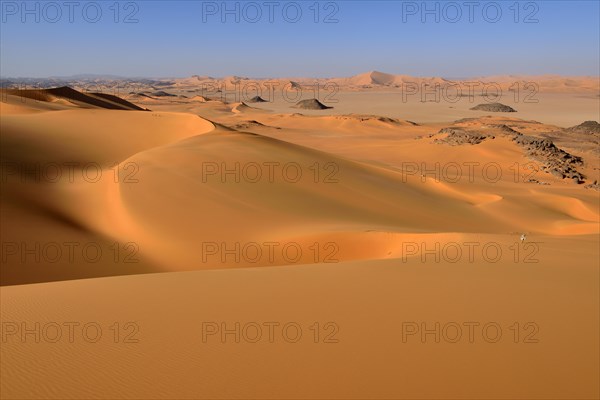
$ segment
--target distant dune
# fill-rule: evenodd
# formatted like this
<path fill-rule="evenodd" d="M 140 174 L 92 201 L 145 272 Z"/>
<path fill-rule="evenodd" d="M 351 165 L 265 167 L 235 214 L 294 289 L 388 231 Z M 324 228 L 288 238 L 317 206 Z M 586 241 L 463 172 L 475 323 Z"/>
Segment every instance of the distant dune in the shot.
<path fill-rule="evenodd" d="M 233 85 L 256 84 L 262 84 L 269 82 L 279 88 L 288 87 L 295 89 L 302 89 L 318 83 L 319 85 L 334 84 L 341 88 L 356 90 L 357 89 L 372 89 L 395 88 L 407 90 L 421 90 L 421 85 L 445 87 L 459 84 L 464 94 L 470 92 L 467 83 L 477 90 L 481 90 L 485 84 L 492 90 L 500 89 L 507 92 L 518 90 L 529 95 L 533 91 L 547 93 L 561 93 L 570 92 L 593 93 L 597 94 L 600 89 L 598 77 L 585 76 L 577 77 L 564 77 L 552 75 L 529 76 L 525 75 L 509 75 L 465 78 L 461 79 L 450 79 L 442 77 L 421 77 L 375 71 L 371 71 L 349 77 L 313 78 L 306 77 L 289 79 L 283 78 L 272 78 L 258 79 L 246 77 L 234 76 L 222 78 L 202 77 L 181 78 L 174 81 L 174 87 L 186 87 L 203 86 L 211 88 L 224 86 L 231 89 Z"/>

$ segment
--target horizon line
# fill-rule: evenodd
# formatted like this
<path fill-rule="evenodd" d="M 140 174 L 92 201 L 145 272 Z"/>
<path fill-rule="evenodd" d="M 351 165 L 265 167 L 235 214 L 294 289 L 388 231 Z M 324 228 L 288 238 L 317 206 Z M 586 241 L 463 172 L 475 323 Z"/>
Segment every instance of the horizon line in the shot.
<path fill-rule="evenodd" d="M 438 78 L 450 80 L 461 80 L 477 78 L 496 77 L 511 77 L 515 76 L 520 77 L 589 77 L 591 78 L 596 77 L 600 78 L 600 74 L 594 75 L 571 75 L 556 73 L 528 74 L 508 73 L 485 74 L 459 77 L 451 77 L 440 75 L 414 75 L 399 73 L 392 73 L 375 70 L 368 71 L 348 76 L 294 76 L 290 75 L 286 76 L 271 76 L 261 77 L 236 74 L 232 74 L 221 76 L 215 76 L 200 74 L 195 74 L 184 76 L 136 76 L 116 75 L 108 73 L 83 73 L 61 76 L 4 76 L 0 75 L 0 80 L 37 79 L 54 79 L 58 80 L 79 79 L 147 79 L 155 80 L 182 79 L 197 77 L 205 77 L 208 79 L 216 80 L 234 77 L 251 80 L 286 79 L 298 78 L 303 79 L 338 79 L 351 78 L 367 74 L 378 73 L 395 76 L 408 76 L 418 78 Z"/>

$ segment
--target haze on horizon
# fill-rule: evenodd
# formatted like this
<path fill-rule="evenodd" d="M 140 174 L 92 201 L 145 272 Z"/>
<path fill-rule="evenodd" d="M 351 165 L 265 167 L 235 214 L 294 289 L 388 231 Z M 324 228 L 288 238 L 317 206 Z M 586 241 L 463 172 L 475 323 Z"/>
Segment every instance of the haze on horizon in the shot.
<path fill-rule="evenodd" d="M 109 2 L 79 2 L 80 6 L 71 9 L 62 2 L 25 2 L 3 1 L 1 6 L 0 73 L 1 77 L 66 77 L 83 74 L 112 75 L 122 77 L 182 77 L 197 75 L 220 77 L 236 75 L 258 78 L 301 77 L 335 77 L 350 76 L 374 70 L 395 74 L 454 78 L 499 75 L 536 75 L 597 76 L 600 68 L 600 47 L 599 3 L 595 1 L 507 2 L 478 2 L 470 9 L 461 2 L 414 2 L 399 1 L 277 2 L 271 9 L 258 2 L 219 2 L 191 1 Z"/>

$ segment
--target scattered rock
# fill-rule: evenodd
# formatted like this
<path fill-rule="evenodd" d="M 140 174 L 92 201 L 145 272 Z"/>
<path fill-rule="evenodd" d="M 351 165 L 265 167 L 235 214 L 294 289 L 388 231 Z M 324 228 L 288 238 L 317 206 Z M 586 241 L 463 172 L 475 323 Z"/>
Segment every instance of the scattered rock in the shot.
<path fill-rule="evenodd" d="M 549 183 L 545 182 L 540 182 L 539 180 L 532 178 L 530 178 L 526 180 L 525 183 L 529 183 L 541 185 L 550 185 Z"/>
<path fill-rule="evenodd" d="M 158 90 L 160 91 L 156 91 L 150 94 L 153 96 L 158 97 L 176 97 L 176 95 L 165 92 L 166 91 Z"/>
<path fill-rule="evenodd" d="M 491 124 L 493 125 L 489 125 L 489 127 L 494 128 L 500 129 L 503 132 L 509 134 L 517 134 L 521 132 L 519 132 L 509 126 L 505 124 Z"/>
<path fill-rule="evenodd" d="M 576 133 L 591 134 L 600 134 L 600 125 L 598 122 L 594 121 L 586 121 L 582 123 L 582 124 L 565 129 L 565 131 L 570 132 Z"/>
<path fill-rule="evenodd" d="M 247 101 L 250 103 L 255 103 L 264 102 L 268 102 L 259 96 L 256 96 Z"/>
<path fill-rule="evenodd" d="M 478 118 L 464 118 L 454 121 L 454 123 L 463 123 L 470 122 L 478 120 Z"/>
<path fill-rule="evenodd" d="M 577 171 L 576 167 L 584 165 L 582 158 L 572 155 L 555 146 L 551 140 L 537 137 L 524 135 L 517 133 L 511 139 L 525 149 L 527 156 L 541 163 L 542 169 L 560 179 L 569 178 L 575 183 L 583 183 L 585 178 L 584 175 Z"/>
<path fill-rule="evenodd" d="M 480 143 L 487 139 L 494 139 L 494 136 L 473 132 L 469 132 L 459 128 L 443 128 L 437 134 L 447 134 L 446 138 L 440 139 L 435 139 L 433 143 L 442 144 L 447 144 L 453 146 L 468 144 L 471 145 L 475 145 Z"/>
<path fill-rule="evenodd" d="M 470 109 L 473 110 L 481 111 L 494 112 L 516 112 L 516 110 L 509 106 L 499 103 L 483 103 L 485 104 L 480 104 Z"/>
<path fill-rule="evenodd" d="M 137 93 L 133 92 L 130 92 L 131 95 L 134 95 L 148 98 L 153 99 L 155 98 L 145 93 L 141 92 Z"/>
<path fill-rule="evenodd" d="M 586 189 L 590 189 L 598 191 L 600 191 L 600 185 L 599 185 L 597 180 L 596 180 L 591 184 L 585 185 L 584 188 Z"/>
<path fill-rule="evenodd" d="M 356 120 L 360 122 L 375 121 L 395 125 L 401 125 L 405 123 L 414 126 L 420 126 L 416 123 L 411 121 L 401 121 L 397 119 L 383 116 L 373 115 L 353 114 L 344 115 L 336 116 L 335 119 L 346 120 Z"/>
<path fill-rule="evenodd" d="M 249 129 L 259 127 L 266 127 L 276 129 L 282 129 L 279 127 L 274 127 L 263 124 L 255 120 L 247 120 L 237 124 L 230 127 L 237 130 L 244 129 Z"/>
<path fill-rule="evenodd" d="M 320 102 L 319 100 L 315 99 L 309 99 L 305 100 L 302 100 L 297 103 L 293 108 L 298 108 L 310 110 L 321 110 L 333 108 L 325 105 Z"/>

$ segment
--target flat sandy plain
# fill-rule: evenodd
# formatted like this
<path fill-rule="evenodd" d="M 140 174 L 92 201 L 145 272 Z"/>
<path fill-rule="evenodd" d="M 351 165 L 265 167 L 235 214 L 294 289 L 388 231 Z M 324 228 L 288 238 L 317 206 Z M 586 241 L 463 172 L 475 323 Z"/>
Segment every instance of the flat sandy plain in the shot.
<path fill-rule="evenodd" d="M 432 101 L 412 95 L 403 101 L 403 84 L 421 80 L 373 72 L 350 78 L 324 80 L 318 84 L 336 83 L 335 103 L 318 96 L 331 109 L 313 110 L 294 108 L 295 102 L 275 97 L 268 102 L 234 101 L 201 85 L 218 81 L 200 77 L 176 80 L 163 86 L 121 90 L 118 97 L 95 94 L 93 90 L 3 90 L 0 106 L 2 179 L 1 204 L 2 265 L 0 270 L 2 338 L 0 360 L 2 399 L 55 398 L 311 398 L 594 399 L 599 397 L 600 205 L 597 182 L 600 172 L 597 125 L 583 121 L 600 121 L 598 78 L 526 77 L 537 84 L 536 102 L 517 101 L 507 88 L 522 78 L 485 78 L 505 89 L 499 102 L 518 110 L 512 113 L 472 111 L 482 97 Z M 292 80 L 306 91 L 309 80 Z M 217 82 L 240 83 L 239 77 Z"/>

